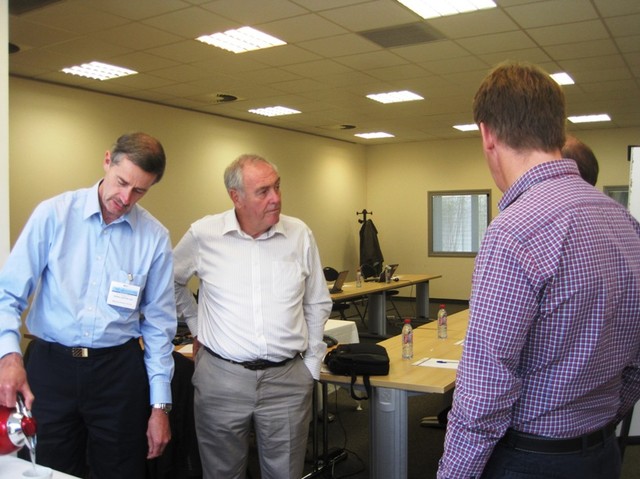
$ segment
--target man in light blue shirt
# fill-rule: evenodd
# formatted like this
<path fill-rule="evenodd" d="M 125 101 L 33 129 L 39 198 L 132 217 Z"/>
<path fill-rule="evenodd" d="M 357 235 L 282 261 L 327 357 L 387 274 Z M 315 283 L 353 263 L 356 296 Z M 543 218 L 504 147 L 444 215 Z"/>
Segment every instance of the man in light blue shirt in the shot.
<path fill-rule="evenodd" d="M 162 144 L 144 132 L 122 135 L 104 158 L 105 177 L 93 187 L 65 193 L 43 202 L 35 210 L 25 226 L 0 274 L 0 405 L 15 406 L 17 393 L 22 393 L 38 424 L 37 462 L 75 476 L 85 477 L 87 464 L 94 478 L 144 478 L 145 458 L 159 457 L 171 437 L 168 416 L 171 404 L 170 382 L 173 373 L 172 344 L 176 328 L 172 251 L 168 231 L 143 208 L 136 204 L 163 175 L 166 161 Z M 24 364 L 19 345 L 21 314 L 27 309 L 29 298 L 31 303 L 26 322 L 29 332 L 35 336 Z M 140 347 L 139 338 L 144 341 L 144 353 Z"/>

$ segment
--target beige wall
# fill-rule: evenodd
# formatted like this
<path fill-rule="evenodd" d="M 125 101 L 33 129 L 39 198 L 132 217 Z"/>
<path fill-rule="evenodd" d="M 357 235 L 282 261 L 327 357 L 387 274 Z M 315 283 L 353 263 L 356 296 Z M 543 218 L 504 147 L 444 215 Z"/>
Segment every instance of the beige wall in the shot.
<path fill-rule="evenodd" d="M 11 244 L 13 244 L 34 207 L 42 200 L 66 190 L 90 186 L 102 177 L 102 159 L 116 138 L 123 132 L 143 130 L 162 140 L 168 160 L 167 172 L 161 182 L 153 187 L 141 203 L 169 228 L 174 244 L 181 238 L 191 222 L 205 215 L 225 210 L 232 206 L 224 188 L 222 177 L 224 168 L 241 153 L 256 153 L 264 156 L 278 165 L 282 179 L 284 213 L 302 218 L 312 228 L 320 246 L 323 263 L 341 266 L 358 262 L 358 225 L 355 212 L 363 208 L 366 187 L 364 147 L 357 145 L 170 108 L 11 77 L 10 84 L 10 171 Z"/>
<path fill-rule="evenodd" d="M 492 189 L 492 215 L 498 214 L 497 203 L 503 195 L 495 186 L 486 166 L 479 137 L 453 141 L 437 141 L 375 146 L 367 148 L 367 206 L 374 212 L 373 219 L 379 231 L 379 237 L 386 262 L 400 263 L 400 271 L 412 272 L 425 271 L 444 276 L 431 284 L 430 295 L 439 298 L 468 299 L 470 292 L 470 280 L 473 269 L 473 258 L 444 258 L 428 257 L 427 216 L 427 197 L 429 191 L 468 189 Z M 572 133 L 588 144 L 594 151 L 599 160 L 600 172 L 597 187 L 628 184 L 629 164 L 627 160 L 627 145 L 640 143 L 640 129 L 607 129 L 576 132 Z"/>
<path fill-rule="evenodd" d="M 358 212 L 365 208 L 373 214 L 385 260 L 400 263 L 400 272 L 441 274 L 444 278 L 431 282 L 431 297 L 468 299 L 473 258 L 429 258 L 427 254 L 427 191 L 465 189 L 492 189 L 492 209 L 495 216 L 501 194 L 494 186 L 483 159 L 479 138 L 387 145 L 362 146 L 155 105 L 15 78 L 10 78 L 10 184 L 11 244 L 15 239 L 37 202 L 63 191 L 91 185 L 102 176 L 101 162 L 104 154 L 118 135 L 126 131 L 143 130 L 155 135 L 163 142 L 168 158 L 168 168 L 165 177 L 141 202 L 170 229 L 173 242 L 177 242 L 193 220 L 231 207 L 222 183 L 222 170 L 235 157 L 244 152 L 259 153 L 278 164 L 283 181 L 284 213 L 302 218 L 313 229 L 325 264 L 354 271 L 358 260 Z M 594 149 L 599 159 L 601 171 L 598 186 L 627 184 L 629 169 L 626 154 L 627 145 L 640 143 L 640 129 L 608 129 L 581 132 L 577 135 Z"/>

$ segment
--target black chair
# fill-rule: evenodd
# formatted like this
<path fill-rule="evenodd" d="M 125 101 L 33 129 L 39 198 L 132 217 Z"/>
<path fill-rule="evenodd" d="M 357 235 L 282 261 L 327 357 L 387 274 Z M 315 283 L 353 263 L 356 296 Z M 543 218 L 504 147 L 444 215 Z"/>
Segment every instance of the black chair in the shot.
<path fill-rule="evenodd" d="M 365 280 L 379 277 L 382 271 L 382 265 L 378 263 L 374 264 L 376 265 L 364 264 L 360 268 L 363 280 Z M 393 302 L 393 297 L 399 294 L 399 290 L 385 290 L 385 298 L 388 302 L 387 311 L 394 310 L 397 316 L 398 321 L 402 316 L 394 301 Z M 368 305 L 367 303 L 362 317 L 366 317 L 367 309 Z"/>

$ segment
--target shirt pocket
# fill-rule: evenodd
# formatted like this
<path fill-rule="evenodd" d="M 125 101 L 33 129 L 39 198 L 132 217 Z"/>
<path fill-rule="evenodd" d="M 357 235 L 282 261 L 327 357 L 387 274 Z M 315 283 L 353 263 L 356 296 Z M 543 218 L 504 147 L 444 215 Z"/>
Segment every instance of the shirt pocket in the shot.
<path fill-rule="evenodd" d="M 304 279 L 302 276 L 302 269 L 298 263 L 290 261 L 274 261 L 272 271 L 272 287 L 275 298 L 284 301 L 290 301 L 298 299 L 303 291 Z"/>

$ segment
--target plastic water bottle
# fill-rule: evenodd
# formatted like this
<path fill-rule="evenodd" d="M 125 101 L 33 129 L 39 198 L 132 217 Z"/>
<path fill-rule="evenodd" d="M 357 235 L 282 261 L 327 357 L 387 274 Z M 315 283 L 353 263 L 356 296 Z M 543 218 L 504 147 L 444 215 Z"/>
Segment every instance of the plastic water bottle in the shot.
<path fill-rule="evenodd" d="M 387 265 L 385 268 L 385 281 L 386 283 L 390 283 L 391 281 L 391 266 Z"/>
<path fill-rule="evenodd" d="M 403 359 L 413 359 L 413 332 L 410 319 L 406 317 L 402 330 L 402 355 Z"/>
<path fill-rule="evenodd" d="M 438 339 L 447 339 L 447 312 L 444 304 L 440 304 L 439 309 L 437 315 L 437 321 Z"/>
<path fill-rule="evenodd" d="M 362 287 L 362 276 L 360 268 L 358 268 L 356 272 L 356 287 Z"/>

